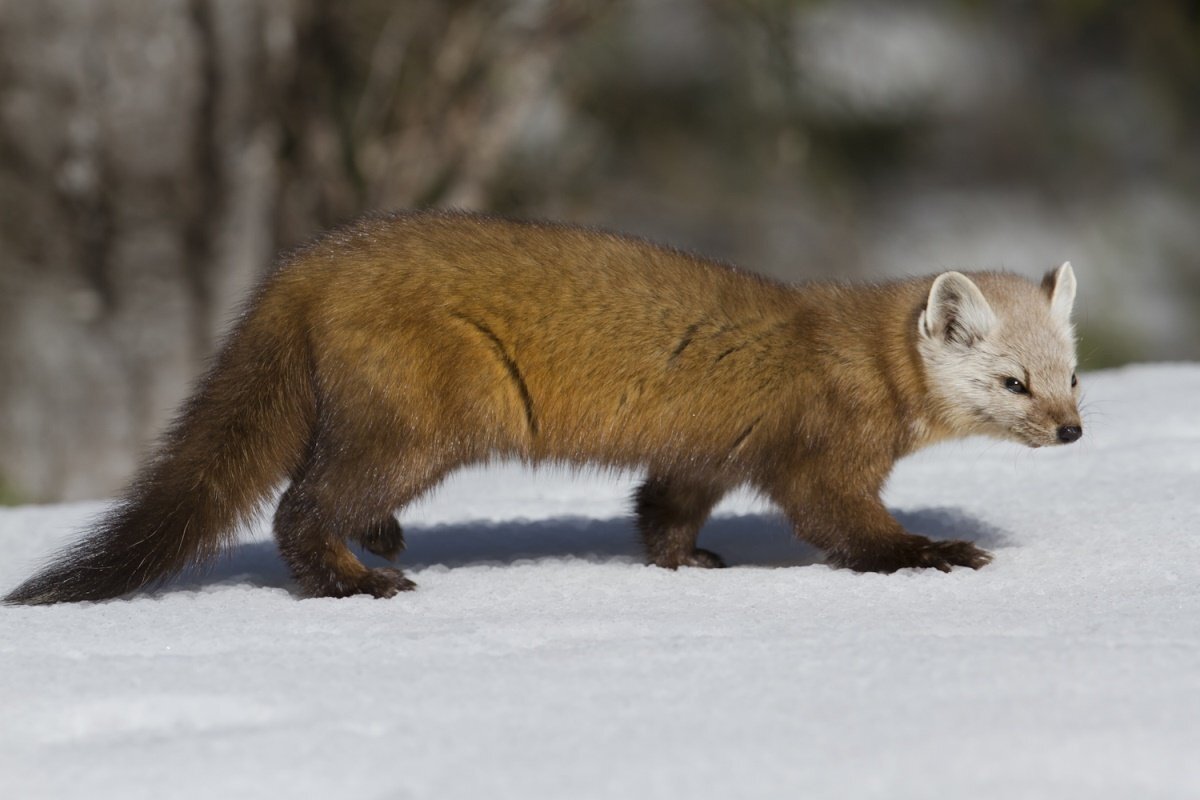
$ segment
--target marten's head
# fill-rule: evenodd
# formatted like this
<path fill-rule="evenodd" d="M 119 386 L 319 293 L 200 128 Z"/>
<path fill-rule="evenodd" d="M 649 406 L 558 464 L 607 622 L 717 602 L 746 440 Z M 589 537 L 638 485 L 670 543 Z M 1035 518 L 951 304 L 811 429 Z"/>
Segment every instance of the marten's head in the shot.
<path fill-rule="evenodd" d="M 1076 280 L 1069 262 L 1048 273 L 1040 286 L 1015 275 L 985 272 L 968 277 L 960 272 L 947 272 L 935 277 L 918 323 L 918 348 L 923 362 L 929 394 L 942 421 L 961 434 L 984 434 L 1019 442 L 1032 447 L 1071 443 L 1083 436 L 1079 411 L 1074 332 L 1070 318 L 1076 290 Z"/>

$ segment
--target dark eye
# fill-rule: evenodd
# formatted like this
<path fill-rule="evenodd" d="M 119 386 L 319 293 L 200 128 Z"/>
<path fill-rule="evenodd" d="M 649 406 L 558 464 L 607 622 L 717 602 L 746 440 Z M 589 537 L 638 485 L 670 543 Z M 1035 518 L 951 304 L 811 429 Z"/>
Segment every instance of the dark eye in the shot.
<path fill-rule="evenodd" d="M 1076 373 L 1072 373 L 1071 380 L 1070 384 L 1072 388 L 1076 387 L 1078 382 Z"/>
<path fill-rule="evenodd" d="M 1004 379 L 1004 386 L 1009 391 L 1016 394 L 1028 394 L 1028 389 L 1022 382 L 1014 377 L 1008 377 Z"/>

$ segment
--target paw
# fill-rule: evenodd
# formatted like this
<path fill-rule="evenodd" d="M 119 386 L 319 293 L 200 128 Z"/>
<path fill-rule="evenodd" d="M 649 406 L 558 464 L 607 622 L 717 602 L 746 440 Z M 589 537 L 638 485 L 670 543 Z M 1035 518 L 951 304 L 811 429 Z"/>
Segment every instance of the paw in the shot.
<path fill-rule="evenodd" d="M 403 591 L 410 591 L 416 588 L 416 584 L 405 576 L 399 569 L 391 568 L 368 569 L 363 576 L 356 582 L 355 590 L 349 594 L 368 594 L 378 598 L 389 598 Z"/>
<path fill-rule="evenodd" d="M 834 555 L 831 560 L 837 565 L 861 572 L 873 572 L 890 573 L 907 568 L 932 568 L 949 573 L 954 566 L 961 566 L 979 569 L 993 560 L 991 554 L 966 541 L 934 541 L 918 536 L 912 536 L 867 552 Z"/>
<path fill-rule="evenodd" d="M 386 519 L 372 525 L 363 531 L 356 537 L 366 550 L 390 561 L 394 561 L 405 548 L 405 543 L 402 528 L 394 517 L 389 516 Z"/>
<path fill-rule="evenodd" d="M 360 566 L 354 573 L 339 575 L 324 575 L 321 580 L 299 579 L 303 596 L 315 598 L 341 598 L 359 595 L 368 595 L 378 598 L 390 598 L 402 591 L 409 591 L 416 588 L 416 584 L 405 576 L 399 569 L 391 568 L 365 569 Z"/>
<path fill-rule="evenodd" d="M 950 572 L 953 567 L 961 566 L 979 569 L 993 560 L 991 554 L 966 541 L 931 541 L 919 550 L 921 563 L 914 566 L 935 568 L 943 572 Z"/>
<path fill-rule="evenodd" d="M 708 568 L 725 568 L 726 564 L 722 558 L 714 552 L 700 548 L 695 548 L 691 554 L 680 561 L 681 566 Z"/>
<path fill-rule="evenodd" d="M 722 558 L 714 552 L 700 548 L 695 548 L 689 554 L 681 555 L 665 555 L 652 558 L 649 563 L 657 566 L 673 570 L 682 567 L 717 568 L 727 567 Z"/>

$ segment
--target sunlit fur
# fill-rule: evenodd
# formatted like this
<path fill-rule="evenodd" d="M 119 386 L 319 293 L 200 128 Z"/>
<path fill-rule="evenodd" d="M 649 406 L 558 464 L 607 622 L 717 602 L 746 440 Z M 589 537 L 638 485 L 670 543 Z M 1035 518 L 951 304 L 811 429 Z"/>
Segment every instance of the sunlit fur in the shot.
<path fill-rule="evenodd" d="M 1076 367 L 1074 332 L 1070 317 L 1076 284 L 1070 264 L 1063 265 L 1038 286 L 1006 274 L 984 273 L 969 276 L 948 272 L 935 282 L 919 326 L 919 346 L 930 380 L 930 391 L 938 400 L 945 418 L 957 434 L 982 434 L 1035 446 L 1061 444 L 1057 431 L 1063 426 L 1081 426 L 1078 408 L 1078 386 L 1071 387 Z M 1029 391 L 1025 395 L 1006 389 L 1005 380 L 1016 377 Z"/>
<path fill-rule="evenodd" d="M 468 214 L 423 212 L 366 218 L 326 235 L 286 258 L 260 286 L 212 367 L 122 499 L 80 540 L 5 598 L 10 603 L 42 604 L 114 597 L 160 583 L 188 565 L 208 561 L 230 544 L 239 523 L 286 482 L 273 523 L 279 549 L 301 593 L 312 596 L 393 595 L 414 586 L 397 568 L 368 568 L 348 545 L 356 542 L 380 557 L 395 558 L 405 545 L 394 515 L 459 468 L 502 458 L 644 472 L 633 507 L 648 562 L 666 568 L 722 566 L 720 556 L 697 546 L 697 536 L 715 504 L 731 489 L 748 485 L 780 508 L 799 537 L 824 550 L 830 564 L 861 571 L 984 566 L 991 557 L 969 541 L 935 541 L 905 531 L 879 497 L 897 459 L 945 438 L 983 432 L 1037 445 L 1054 443 L 1056 427 L 1079 422 L 1069 382 L 1074 360 L 1069 315 L 1075 284 L 1067 266 L 1040 287 L 1014 275 L 953 273 L 878 284 L 781 284 L 713 261 L 629 237 L 563 225 L 515 222 Z M 1009 375 L 1024 381 L 1032 394 L 1016 396 L 1003 387 Z"/>

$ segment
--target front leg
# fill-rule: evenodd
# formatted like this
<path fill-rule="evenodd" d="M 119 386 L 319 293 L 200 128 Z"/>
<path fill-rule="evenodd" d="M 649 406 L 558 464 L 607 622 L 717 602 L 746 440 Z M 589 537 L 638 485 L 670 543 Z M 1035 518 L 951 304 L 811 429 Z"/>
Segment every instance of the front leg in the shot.
<path fill-rule="evenodd" d="M 867 549 L 856 552 L 830 552 L 830 562 L 837 566 L 844 567 L 860 572 L 891 573 L 904 568 L 935 568 L 943 572 L 950 572 L 954 566 L 962 566 L 978 569 L 990 562 L 992 558 L 991 554 L 969 542 L 959 540 L 937 541 L 921 536 L 902 532 L 898 537 L 884 544 L 877 544 Z"/>
<path fill-rule="evenodd" d="M 831 564 L 861 572 L 891 573 L 904 568 L 934 568 L 947 573 L 956 565 L 978 569 L 991 561 L 991 554 L 966 541 L 936 541 L 907 532 L 879 500 L 876 488 L 825 483 L 819 486 L 792 486 L 785 496 L 777 499 L 788 515 L 798 536 L 825 551 Z"/>
<path fill-rule="evenodd" d="M 660 474 L 651 474 L 635 493 L 635 511 L 639 530 L 642 536 L 648 563 L 670 569 L 676 569 L 681 566 L 712 568 L 724 567 L 725 563 L 717 554 L 696 546 L 697 535 L 712 509 L 724 493 L 724 488 L 707 480 Z"/>

